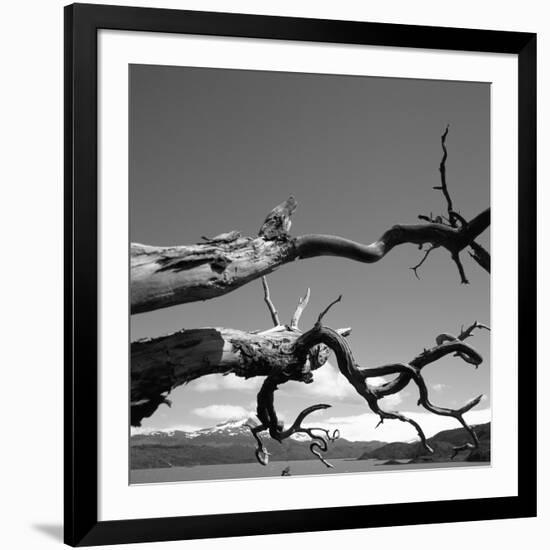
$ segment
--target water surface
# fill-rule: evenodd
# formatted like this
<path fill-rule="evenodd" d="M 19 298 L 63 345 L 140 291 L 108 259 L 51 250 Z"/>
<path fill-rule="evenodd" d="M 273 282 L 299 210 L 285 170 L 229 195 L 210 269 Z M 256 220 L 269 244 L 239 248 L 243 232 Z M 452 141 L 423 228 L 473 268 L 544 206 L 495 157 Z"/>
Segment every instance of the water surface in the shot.
<path fill-rule="evenodd" d="M 409 470 L 474 467 L 490 467 L 490 462 L 451 462 L 408 464 L 404 460 L 398 465 L 385 465 L 383 460 L 334 459 L 330 461 L 334 468 L 328 468 L 318 460 L 304 460 L 276 461 L 270 462 L 267 466 L 263 466 L 256 462 L 235 464 L 200 465 L 187 467 L 157 468 L 136 470 L 130 470 L 130 484 L 159 483 L 186 481 L 202 481 L 232 479 L 273 477 L 280 477 L 283 470 L 289 466 L 291 476 L 347 474 L 360 472 L 405 471 Z"/>

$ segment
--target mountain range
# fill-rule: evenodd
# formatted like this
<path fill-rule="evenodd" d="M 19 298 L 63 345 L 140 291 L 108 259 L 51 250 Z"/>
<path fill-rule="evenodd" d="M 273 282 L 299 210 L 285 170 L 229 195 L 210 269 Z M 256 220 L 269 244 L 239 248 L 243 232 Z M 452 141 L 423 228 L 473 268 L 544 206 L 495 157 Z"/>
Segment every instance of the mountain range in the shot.
<path fill-rule="evenodd" d="M 452 455 L 454 447 L 469 441 L 469 437 L 462 428 L 440 431 L 427 441 L 434 451 L 434 454 L 427 453 L 424 447 L 417 441 L 409 443 L 401 442 L 392 442 L 368 451 L 362 454 L 358 459 L 398 460 L 409 459 L 409 462 L 417 463 L 424 462 L 447 462 Z M 473 426 L 479 441 L 479 447 L 474 450 L 467 450 L 459 452 L 454 460 L 483 462 L 490 461 L 490 423 Z"/>
<path fill-rule="evenodd" d="M 233 420 L 208 428 L 190 432 L 177 430 L 169 431 L 155 431 L 144 434 L 136 434 L 131 437 L 130 444 L 131 469 L 155 468 L 173 466 L 189 466 L 201 464 L 224 464 L 256 462 L 255 452 L 256 444 L 245 420 Z M 302 434 L 295 434 L 281 444 L 264 436 L 262 440 L 270 453 L 270 461 L 315 459 L 309 448 L 310 439 Z M 340 458 L 357 457 L 386 443 L 379 441 L 353 442 L 340 438 L 330 444 L 324 456 L 328 458 Z"/>
<path fill-rule="evenodd" d="M 130 440 L 130 453 L 131 469 L 164 468 L 168 467 L 216 464 L 227 464 L 255 462 L 255 441 L 246 425 L 247 419 L 224 422 L 213 427 L 194 431 L 172 430 L 153 431 L 133 435 Z M 449 460 L 453 446 L 464 442 L 466 435 L 463 429 L 441 431 L 429 440 L 436 453 L 426 458 L 419 443 L 368 441 L 349 441 L 342 438 L 330 443 L 327 451 L 323 454 L 327 459 L 346 458 L 389 460 L 402 459 L 423 462 L 427 460 Z M 269 449 L 271 461 L 307 460 L 315 458 L 309 449 L 310 441 L 308 437 L 302 434 L 296 434 L 281 444 L 264 436 L 264 445 Z M 476 460 L 489 460 L 488 454 L 490 435 L 490 424 L 486 424 L 475 427 L 481 442 L 479 451 L 485 458 L 476 458 Z M 476 453 L 463 453 L 455 460 L 465 460 Z"/>

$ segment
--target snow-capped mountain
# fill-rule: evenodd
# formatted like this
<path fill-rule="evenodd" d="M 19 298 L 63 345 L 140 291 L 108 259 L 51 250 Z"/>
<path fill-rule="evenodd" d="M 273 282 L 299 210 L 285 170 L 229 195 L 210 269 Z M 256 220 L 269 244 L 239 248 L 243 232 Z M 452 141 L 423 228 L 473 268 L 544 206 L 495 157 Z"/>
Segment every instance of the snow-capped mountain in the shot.
<path fill-rule="evenodd" d="M 256 447 L 256 443 L 247 425 L 257 425 L 257 419 L 246 418 L 244 419 L 233 419 L 208 428 L 187 431 L 183 430 L 159 430 L 137 433 L 131 437 L 131 460 L 133 469 L 157 467 L 166 467 L 167 462 L 173 465 L 186 466 L 196 464 L 215 464 L 252 462 L 256 460 L 254 452 Z M 313 455 L 309 449 L 310 439 L 306 434 L 296 434 L 281 443 L 272 440 L 265 432 L 262 437 L 267 448 L 272 455 L 271 460 L 284 460 L 311 459 Z M 382 442 L 351 442 L 344 439 L 340 439 L 330 443 L 326 453 L 327 458 L 339 458 L 358 457 L 363 453 L 383 444 Z"/>
<path fill-rule="evenodd" d="M 230 437 L 233 436 L 238 436 L 244 434 L 250 435 L 250 428 L 247 426 L 254 426 L 258 424 L 258 421 L 250 418 L 244 419 L 235 419 L 220 423 L 211 428 L 204 428 L 190 433 L 190 437 L 198 437 L 200 436 L 217 434 Z"/>
<path fill-rule="evenodd" d="M 136 430 L 132 433 L 131 442 L 132 446 L 137 445 L 156 445 L 160 444 L 169 445 L 177 445 L 184 442 L 190 442 L 197 439 L 196 443 L 206 444 L 211 443 L 223 443 L 225 439 L 229 439 L 228 443 L 243 439 L 250 440 L 251 436 L 250 428 L 246 424 L 253 426 L 258 424 L 257 420 L 246 418 L 244 419 L 233 419 L 216 425 L 210 428 L 205 428 L 193 430 L 171 429 L 141 430 Z"/>
<path fill-rule="evenodd" d="M 251 435 L 249 426 L 255 426 L 259 423 L 257 419 L 253 418 L 246 418 L 242 419 L 233 419 L 218 424 L 213 427 L 193 430 L 173 429 L 141 429 L 133 430 L 132 435 L 132 440 L 136 442 L 146 437 L 141 438 L 140 436 L 145 436 L 148 438 L 164 439 L 169 438 L 188 440 L 199 438 L 207 438 L 211 436 L 217 436 L 221 438 L 227 437 L 232 438 L 244 436 L 250 439 Z M 292 435 L 291 438 L 297 441 L 310 441 L 308 434 L 298 433 Z"/>

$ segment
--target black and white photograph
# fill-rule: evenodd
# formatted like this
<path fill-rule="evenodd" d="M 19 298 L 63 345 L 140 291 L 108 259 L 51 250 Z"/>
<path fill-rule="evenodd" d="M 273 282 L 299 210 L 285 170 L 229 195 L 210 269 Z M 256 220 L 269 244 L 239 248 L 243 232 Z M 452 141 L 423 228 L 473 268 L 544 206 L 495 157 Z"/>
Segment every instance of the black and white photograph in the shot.
<path fill-rule="evenodd" d="M 550 97 L 550 20 L 546 3 L 464 0 L 453 5 L 432 0 L 371 2 L 348 0 L 205 0 L 29 1 L 4 4 L 2 113 L 3 331 L 3 518 L 0 547 L 9 550 L 43 550 L 73 547 L 203 550 L 337 550 L 520 549 L 550 538 L 550 493 L 543 491 L 549 454 L 547 388 L 550 322 L 549 257 L 543 236 L 550 235 L 549 192 L 550 109 L 537 99 Z"/>
<path fill-rule="evenodd" d="M 491 467 L 490 170 L 491 83 L 133 64 L 129 68 L 130 356 L 130 484 L 134 484 L 385 472 L 391 470 Z"/>

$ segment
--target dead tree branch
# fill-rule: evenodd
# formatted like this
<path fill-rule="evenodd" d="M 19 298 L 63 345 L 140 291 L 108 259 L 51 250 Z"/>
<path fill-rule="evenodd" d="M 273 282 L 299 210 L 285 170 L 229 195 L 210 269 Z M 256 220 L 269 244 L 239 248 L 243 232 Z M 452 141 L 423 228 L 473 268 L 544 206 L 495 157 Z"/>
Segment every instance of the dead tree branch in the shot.
<path fill-rule="evenodd" d="M 461 326 L 461 332 L 458 336 L 457 339 L 463 341 L 472 336 L 473 330 L 478 329 L 483 329 L 489 331 L 490 331 L 490 328 L 486 325 L 480 323 L 476 321 L 474 321 L 474 323 L 465 329 Z"/>
<path fill-rule="evenodd" d="M 163 247 L 131 244 L 131 314 L 140 313 L 184 303 L 210 299 L 229 293 L 253 280 L 271 273 L 283 265 L 298 259 L 302 260 L 322 256 L 336 256 L 364 263 L 378 262 L 395 247 L 405 244 L 429 245 L 446 249 L 453 256 L 468 246 L 490 225 L 490 209 L 486 209 L 462 226 L 454 227 L 444 223 L 433 222 L 415 225 L 396 225 L 385 231 L 379 239 L 367 245 L 333 235 L 305 235 L 292 238 L 286 232 L 290 226 L 290 216 L 297 206 L 292 196 L 285 204 L 291 203 L 285 207 L 280 205 L 266 218 L 269 228 L 261 230 L 261 236 L 254 238 L 243 237 L 236 231 L 223 234 L 196 245 Z M 275 232 L 274 225 L 280 226 L 280 232 Z"/>
<path fill-rule="evenodd" d="M 280 325 L 279 316 L 278 318 L 278 313 L 270 297 L 270 293 L 269 288 L 266 277 L 264 275 L 262 278 L 262 282 L 264 293 L 264 300 L 267 306 L 271 316 L 274 326 Z"/>
<path fill-rule="evenodd" d="M 296 308 L 289 325 L 281 325 L 278 313 L 272 301 L 266 276 L 286 263 L 321 256 L 336 256 L 364 263 L 378 262 L 395 247 L 408 243 L 428 247 L 419 263 L 411 268 L 418 279 L 418 270 L 435 248 L 446 249 L 457 268 L 462 283 L 469 283 L 459 254 L 466 248 L 471 249 L 470 255 L 486 270 L 490 272 L 490 254 L 474 240 L 490 226 L 490 208 L 485 209 L 468 221 L 455 211 L 447 183 L 446 163 L 448 156 L 446 141 L 449 130 L 448 125 L 441 137 L 443 156 L 439 166 L 441 185 L 433 189 L 441 190 L 447 205 L 447 216 L 419 216 L 425 223 L 413 225 L 393 225 L 371 244 L 363 244 L 333 235 L 314 235 L 290 236 L 291 218 L 298 204 L 292 195 L 268 214 L 256 238 L 244 237 L 237 231 L 230 231 L 188 246 L 159 247 L 137 244 L 131 245 L 131 314 L 140 313 L 184 303 L 210 299 L 230 292 L 258 278 L 262 279 L 264 296 L 274 327 L 266 330 L 249 332 L 224 328 L 204 328 L 180 331 L 164 337 L 141 340 L 131 344 L 131 424 L 139 426 L 143 418 L 151 416 L 160 404 L 171 405 L 167 397 L 175 387 L 210 374 L 233 374 L 241 378 L 266 377 L 257 397 L 258 426 L 249 426 L 257 444 L 256 457 L 260 463 L 267 464 L 269 454 L 259 434 L 266 430 L 272 439 L 280 442 L 298 433 L 309 435 L 311 452 L 330 468 L 322 454 L 339 435 L 338 430 L 331 432 L 323 428 L 305 428 L 302 423 L 311 413 L 328 408 L 329 404 L 318 404 L 305 408 L 287 429 L 279 419 L 275 410 L 274 395 L 279 386 L 291 380 L 307 383 L 313 382 L 313 372 L 325 364 L 331 351 L 336 355 L 338 369 L 381 420 L 392 419 L 408 423 L 414 428 L 427 451 L 431 451 L 421 425 L 399 412 L 382 410 L 379 401 L 385 397 L 399 392 L 412 381 L 419 391 L 418 404 L 434 414 L 456 418 L 465 429 L 471 440 L 455 448 L 455 452 L 476 448 L 479 443 L 475 432 L 465 421 L 463 415 L 479 403 L 481 395 L 456 410 L 432 405 L 421 371 L 425 366 L 451 354 L 476 367 L 483 361 L 481 355 L 464 341 L 477 329 L 489 328 L 476 322 L 455 336 L 445 333 L 438 336 L 434 347 L 425 349 L 408 363 L 397 363 L 366 369 L 357 366 L 345 337 L 351 329 L 332 330 L 322 324 L 323 319 L 342 296 L 330 303 L 320 314 L 313 328 L 303 334 L 297 326 L 310 297 L 309 289 Z M 392 375 L 393 379 L 375 387 L 368 383 L 369 378 Z"/>
<path fill-rule="evenodd" d="M 339 437 L 339 430 L 331 432 L 322 428 L 307 428 L 302 426 L 302 422 L 312 413 L 319 410 L 330 408 L 328 404 L 319 404 L 308 407 L 299 413 L 295 420 L 288 429 L 284 429 L 284 423 L 278 419 L 274 404 L 274 393 L 280 385 L 288 381 L 288 377 L 279 373 L 274 373 L 266 378 L 257 397 L 257 416 L 260 424 L 254 427 L 249 426 L 258 446 L 255 452 L 257 460 L 263 465 L 267 465 L 269 454 L 264 445 L 259 433 L 267 430 L 271 438 L 281 443 L 294 434 L 301 433 L 308 435 L 312 441 L 310 445 L 311 452 L 316 456 L 328 467 L 333 467 L 323 457 L 321 453 L 328 451 L 328 443 L 335 440 Z"/>
<path fill-rule="evenodd" d="M 441 144 L 443 151 L 443 156 L 439 166 L 441 185 L 432 188 L 436 190 L 441 190 L 447 203 L 448 219 L 451 226 L 456 228 L 456 222 L 453 215 L 454 211 L 452 200 L 448 190 L 446 179 L 446 162 L 448 155 L 446 144 L 446 140 L 449 130 L 449 126 L 448 124 L 445 130 L 441 137 Z"/>
<path fill-rule="evenodd" d="M 423 264 L 426 260 L 429 255 L 436 247 L 432 245 L 426 250 L 424 255 L 417 265 L 408 268 L 412 270 L 413 270 L 414 273 L 417 279 L 421 279 L 418 275 L 418 270 Z"/>
<path fill-rule="evenodd" d="M 246 379 L 258 376 L 267 376 L 275 371 L 287 374 L 289 380 L 311 381 L 311 372 L 325 363 L 329 355 L 321 346 L 313 347 L 306 361 L 297 361 L 290 349 L 301 333 L 282 325 L 260 332 L 250 332 L 224 328 L 203 328 L 184 330 L 162 337 L 139 340 L 131 344 L 131 425 L 139 426 L 143 418 L 151 416 L 160 405 L 166 402 L 166 396 L 175 388 L 204 376 L 214 374 L 233 375 Z M 351 329 L 340 329 L 341 335 L 350 335 Z"/>
<path fill-rule="evenodd" d="M 299 302 L 291 320 L 290 327 L 294 329 L 298 329 L 298 324 L 301 317 L 304 311 L 308 304 L 310 296 L 310 288 L 308 288 L 306 293 L 304 297 L 299 299 Z"/>
<path fill-rule="evenodd" d="M 176 387 L 210 374 L 234 375 L 246 379 L 258 376 L 269 376 L 275 373 L 283 374 L 286 380 L 295 380 L 310 383 L 312 379 L 312 372 L 325 364 L 329 355 L 329 350 L 325 345 L 312 346 L 305 360 L 295 358 L 292 349 L 293 344 L 302 333 L 297 327 L 282 325 L 277 320 L 277 325 L 266 330 L 251 332 L 233 329 L 212 327 L 184 330 L 162 337 L 142 339 L 131 344 L 131 424 L 138 427 L 143 419 L 152 415 L 161 404 L 170 404 L 166 397 Z M 351 334 L 351 328 L 343 328 L 336 331 L 345 338 Z M 301 302 L 301 311 L 306 307 L 310 291 Z M 269 297 L 269 290 L 266 281 L 267 292 Z"/>
<path fill-rule="evenodd" d="M 380 408 L 378 400 L 402 390 L 411 380 L 417 385 L 419 393 L 418 404 L 434 414 L 456 418 L 469 434 L 472 441 L 453 449 L 453 458 L 460 450 L 477 448 L 479 442 L 474 430 L 464 420 L 463 415 L 477 405 L 483 396 L 479 396 L 457 409 L 444 408 L 432 404 L 429 399 L 428 390 L 421 373 L 423 367 L 451 353 L 476 366 L 483 361 L 478 352 L 463 342 L 470 335 L 474 328 L 488 328 L 476 322 L 460 334 L 460 338 L 445 334 L 437 337 L 435 347 L 424 351 L 407 364 L 394 364 L 368 369 L 362 369 L 358 367 L 346 340 L 337 332 L 321 324 L 321 320 L 331 307 L 341 300 L 341 295 L 322 312 L 316 325 L 309 331 L 300 336 L 293 345 L 293 353 L 297 359 L 305 361 L 310 349 L 321 344 L 330 349 L 335 353 L 339 370 L 354 388 L 365 400 L 372 411 L 379 415 L 381 424 L 385 419 L 393 419 L 408 423 L 414 427 L 425 449 L 429 452 L 433 452 L 421 427 L 416 421 L 398 412 L 389 412 Z M 261 431 L 267 430 L 272 439 L 280 441 L 299 431 L 306 432 L 300 428 L 302 419 L 314 411 L 328 408 L 330 405 L 320 404 L 303 410 L 289 429 L 285 430 L 284 425 L 277 417 L 274 404 L 274 393 L 280 385 L 288 381 L 288 376 L 274 372 L 267 377 L 257 398 L 257 416 L 261 424 L 251 429 L 257 442 L 256 457 L 260 463 L 267 464 L 268 454 L 259 435 Z M 324 432 L 324 436 L 319 436 L 323 442 L 313 441 L 311 450 L 327 465 L 331 466 L 318 453 L 325 450 L 328 443 L 337 437 L 339 433 L 330 434 L 321 428 L 313 428 Z M 394 380 L 374 388 L 368 385 L 368 378 L 384 376 L 398 374 Z"/>
<path fill-rule="evenodd" d="M 491 258 L 489 252 L 482 246 L 478 243 L 474 241 L 470 245 L 471 250 L 469 253 L 472 258 L 486 271 L 490 274 L 491 266 Z"/>
<path fill-rule="evenodd" d="M 380 416 L 380 420 L 393 419 L 408 423 L 413 426 L 427 451 L 431 451 L 421 427 L 417 422 L 398 412 L 384 411 L 379 404 L 379 399 L 401 391 L 411 380 L 417 385 L 419 392 L 419 404 L 434 414 L 454 417 L 465 427 L 473 441 L 463 448 L 477 447 L 476 435 L 461 416 L 480 402 L 482 395 L 457 410 L 433 406 L 428 397 L 428 391 L 421 375 L 421 368 L 451 354 L 477 367 L 483 360 L 478 352 L 464 342 L 474 330 L 488 327 L 476 322 L 461 331 L 458 337 L 443 333 L 436 338 L 436 346 L 425 350 L 406 364 L 399 363 L 368 369 L 359 368 L 345 339 L 351 329 L 333 330 L 321 324 L 329 309 L 341 300 L 341 295 L 322 311 L 314 327 L 303 334 L 296 328 L 280 325 L 264 331 L 248 332 L 222 328 L 206 328 L 180 331 L 165 337 L 141 340 L 131 345 L 131 424 L 139 426 L 143 418 L 151 416 L 160 404 L 169 404 L 167 396 L 175 387 L 210 374 L 232 374 L 244 378 L 260 376 L 266 378 L 257 397 L 257 414 L 260 425 L 250 427 L 257 444 L 256 457 L 260 463 L 267 464 L 268 454 L 259 434 L 266 429 L 273 440 L 281 441 L 297 433 L 307 434 L 311 440 L 310 449 L 325 465 L 330 466 L 321 455 L 340 434 L 321 428 L 305 428 L 302 423 L 311 413 L 331 406 L 326 404 L 314 405 L 303 410 L 287 430 L 278 419 L 274 404 L 274 393 L 280 385 L 292 380 L 307 383 L 313 382 L 313 372 L 326 363 L 330 350 L 335 353 L 339 370 L 364 399 L 371 410 Z M 376 387 L 370 387 L 368 378 L 397 374 L 394 379 Z"/>
<path fill-rule="evenodd" d="M 445 199 L 447 207 L 447 218 L 440 216 L 433 217 L 430 212 L 430 216 L 423 215 L 419 215 L 418 218 L 431 223 L 441 223 L 456 229 L 459 225 L 463 229 L 469 224 L 459 213 L 455 211 L 453 203 L 447 183 L 446 174 L 446 162 L 448 157 L 448 153 L 446 145 L 446 139 L 449 132 L 449 125 L 447 125 L 445 130 L 441 137 L 441 143 L 443 154 L 439 167 L 440 177 L 441 182 L 439 186 L 434 186 L 433 189 L 441 191 Z M 472 251 L 469 252 L 470 256 L 482 267 L 488 272 L 490 272 L 490 254 L 481 246 L 473 238 L 468 244 Z M 460 256 L 461 249 L 454 250 L 450 250 L 452 258 L 457 267 L 460 276 L 461 284 L 469 284 Z M 418 264 L 411 268 L 418 279 L 417 269 L 422 265 L 433 248 L 428 250 Z"/>
<path fill-rule="evenodd" d="M 331 308 L 342 300 L 342 295 L 338 295 L 340 296 L 329 304 L 319 315 L 317 320 L 317 324 L 321 324 L 322 321 Z"/>

